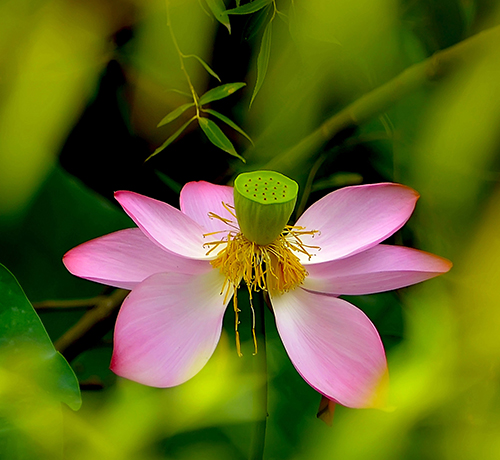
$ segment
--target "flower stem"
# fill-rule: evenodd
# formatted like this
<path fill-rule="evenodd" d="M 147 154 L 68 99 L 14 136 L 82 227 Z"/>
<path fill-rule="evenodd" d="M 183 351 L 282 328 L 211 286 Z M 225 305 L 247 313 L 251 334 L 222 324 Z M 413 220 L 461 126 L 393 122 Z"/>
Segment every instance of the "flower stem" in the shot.
<path fill-rule="evenodd" d="M 259 375 L 263 377 L 263 380 L 257 388 L 255 396 L 255 404 L 254 408 L 257 419 L 254 426 L 252 436 L 249 459 L 252 460 L 263 460 L 265 443 L 267 420 L 268 414 L 267 409 L 268 393 L 267 370 L 266 340 L 265 333 L 265 312 L 267 299 L 264 297 L 264 293 L 261 291 L 253 294 L 253 305 L 255 309 L 255 333 L 258 351 L 254 357 L 256 361 L 255 366 Z"/>

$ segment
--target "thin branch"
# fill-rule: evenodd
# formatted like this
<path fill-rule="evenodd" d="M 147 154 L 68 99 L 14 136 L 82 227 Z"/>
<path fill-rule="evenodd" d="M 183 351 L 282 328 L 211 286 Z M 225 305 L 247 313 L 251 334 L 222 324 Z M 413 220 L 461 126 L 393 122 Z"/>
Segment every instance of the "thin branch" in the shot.
<path fill-rule="evenodd" d="M 185 77 L 195 104 L 196 110 L 196 118 L 199 118 L 200 114 L 199 113 L 199 98 L 194 87 L 188 72 L 185 67 L 184 60 L 187 56 L 182 53 L 179 46 L 175 35 L 173 29 L 171 22 L 170 11 L 170 7 L 169 0 L 166 0 L 167 24 L 171 38 L 179 58 L 180 63 L 180 67 Z"/>
<path fill-rule="evenodd" d="M 318 153 L 323 145 L 344 130 L 359 126 L 384 112 L 408 94 L 428 83 L 438 80 L 460 65 L 481 53 L 488 45 L 498 43 L 500 39 L 500 25 L 479 33 L 455 45 L 437 53 L 422 62 L 411 66 L 390 81 L 364 95 L 327 120 L 316 130 L 290 149 L 278 155 L 261 168 L 274 170 L 287 174 L 291 174 Z"/>
<path fill-rule="evenodd" d="M 72 309 L 89 309 L 95 306 L 99 302 L 107 297 L 103 295 L 99 295 L 91 298 L 82 299 L 66 300 L 49 300 L 38 302 L 33 303 L 33 307 L 38 311 L 48 311 Z"/>
<path fill-rule="evenodd" d="M 106 296 L 97 302 L 94 308 L 85 313 L 76 324 L 60 337 L 54 344 L 56 349 L 63 354 L 68 361 L 72 361 L 79 354 L 97 344 L 102 338 L 108 332 L 112 329 L 118 310 L 129 291 L 118 289 Z"/>

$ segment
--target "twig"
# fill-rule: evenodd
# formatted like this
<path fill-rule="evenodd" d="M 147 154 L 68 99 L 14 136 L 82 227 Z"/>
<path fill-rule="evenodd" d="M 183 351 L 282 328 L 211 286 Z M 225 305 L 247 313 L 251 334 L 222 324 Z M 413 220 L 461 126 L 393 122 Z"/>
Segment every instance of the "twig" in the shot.
<path fill-rule="evenodd" d="M 33 303 L 33 307 L 38 311 L 45 311 L 67 309 L 88 309 L 94 307 L 98 303 L 108 297 L 103 295 L 99 295 L 94 297 L 85 299 L 63 300 L 49 300 Z"/>
<path fill-rule="evenodd" d="M 90 348 L 99 342 L 102 338 L 112 327 L 118 310 L 129 291 L 121 289 L 117 289 L 109 295 L 99 300 L 93 308 L 84 314 L 77 323 L 55 342 L 55 348 L 64 355 L 67 360 L 71 361 L 82 352 Z"/>
<path fill-rule="evenodd" d="M 275 170 L 286 174 L 290 174 L 301 168 L 303 164 L 316 155 L 324 144 L 342 131 L 359 126 L 388 109 L 409 93 L 429 82 L 437 80 L 450 73 L 457 65 L 465 62 L 472 56 L 476 56 L 483 50 L 486 45 L 498 43 L 500 39 L 500 26 L 496 26 L 471 37 L 455 45 L 437 53 L 422 62 L 411 66 L 390 81 L 364 95 L 327 120 L 316 130 L 290 149 L 278 155 L 261 168 Z"/>

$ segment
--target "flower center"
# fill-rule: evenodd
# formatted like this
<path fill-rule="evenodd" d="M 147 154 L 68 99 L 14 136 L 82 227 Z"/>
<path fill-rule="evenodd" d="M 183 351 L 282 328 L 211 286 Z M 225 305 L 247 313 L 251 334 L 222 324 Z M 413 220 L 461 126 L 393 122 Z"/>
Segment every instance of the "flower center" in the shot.
<path fill-rule="evenodd" d="M 317 234 L 318 230 L 307 230 L 303 227 L 291 226 L 286 226 L 275 240 L 268 244 L 260 245 L 250 240 L 235 226 L 233 221 L 219 216 L 214 213 L 209 213 L 209 217 L 219 219 L 234 230 L 222 231 L 228 235 L 220 240 L 208 242 L 203 245 L 208 248 L 207 256 L 216 251 L 216 257 L 210 262 L 213 267 L 218 269 L 226 277 L 221 293 L 224 293 L 226 302 L 228 296 L 233 295 L 237 349 L 239 355 L 241 355 L 238 330 L 238 320 L 237 291 L 243 279 L 248 289 L 253 320 L 252 331 L 254 338 L 255 353 L 256 352 L 255 323 L 255 317 L 252 302 L 252 292 L 264 291 L 274 294 L 281 294 L 294 289 L 300 285 L 308 274 L 296 253 L 302 254 L 310 258 L 314 255 L 312 251 L 319 250 L 319 247 L 304 244 L 301 240 L 301 236 Z M 236 218 L 232 207 L 224 203 L 224 207 Z M 205 237 L 212 235 L 208 233 Z"/>
<path fill-rule="evenodd" d="M 305 246 L 300 239 L 301 235 L 317 233 L 314 231 L 308 231 L 300 227 L 287 226 L 276 240 L 266 245 L 260 245 L 247 239 L 241 232 L 228 234 L 226 241 L 207 242 L 206 246 L 212 246 L 209 253 L 219 246 L 224 246 L 217 254 L 216 258 L 211 261 L 212 266 L 219 269 L 226 279 L 225 287 L 232 287 L 237 289 L 242 279 L 247 286 L 251 295 L 251 291 L 262 291 L 274 293 L 282 293 L 293 289 L 300 285 L 307 276 L 307 272 L 294 252 L 299 252 L 306 255 L 310 258 L 313 255 L 308 252 L 309 247 Z"/>

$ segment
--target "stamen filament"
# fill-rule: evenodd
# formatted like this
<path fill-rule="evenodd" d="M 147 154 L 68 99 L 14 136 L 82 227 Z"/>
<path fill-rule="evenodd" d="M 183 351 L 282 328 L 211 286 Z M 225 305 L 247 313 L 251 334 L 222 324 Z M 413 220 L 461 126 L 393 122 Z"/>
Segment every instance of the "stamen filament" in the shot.
<path fill-rule="evenodd" d="M 233 303 L 235 315 L 235 327 L 236 345 L 237 353 L 239 357 L 242 357 L 243 355 L 241 351 L 241 346 L 240 337 L 238 329 L 239 323 L 240 323 L 239 318 L 239 312 L 242 311 L 238 308 L 237 295 L 237 291 L 235 287 L 234 292 L 233 299 Z"/>
<path fill-rule="evenodd" d="M 214 213 L 209 213 L 209 217 L 218 219 L 235 230 L 218 231 L 205 234 L 205 237 L 222 233 L 227 233 L 222 239 L 205 243 L 204 247 L 208 249 L 206 255 L 216 254 L 211 263 L 214 268 L 218 268 L 225 277 L 221 293 L 224 294 L 224 303 L 229 300 L 230 295 L 233 295 L 233 304 L 235 316 L 235 325 L 236 347 L 238 356 L 242 356 L 239 329 L 239 317 L 240 309 L 238 308 L 237 291 L 242 280 L 247 284 L 252 320 L 252 338 L 254 345 L 254 356 L 258 350 L 256 331 L 256 316 L 252 301 L 252 291 L 268 292 L 280 294 L 294 289 L 300 285 L 308 274 L 296 253 L 303 254 L 310 259 L 314 256 L 313 252 L 321 249 L 317 246 L 307 245 L 302 242 L 301 237 L 306 236 L 313 236 L 319 231 L 315 230 L 307 230 L 303 227 L 297 226 L 286 226 L 278 237 L 271 244 L 261 245 L 247 239 L 232 220 L 221 217 Z M 230 205 L 222 203 L 225 209 L 236 218 Z"/>

